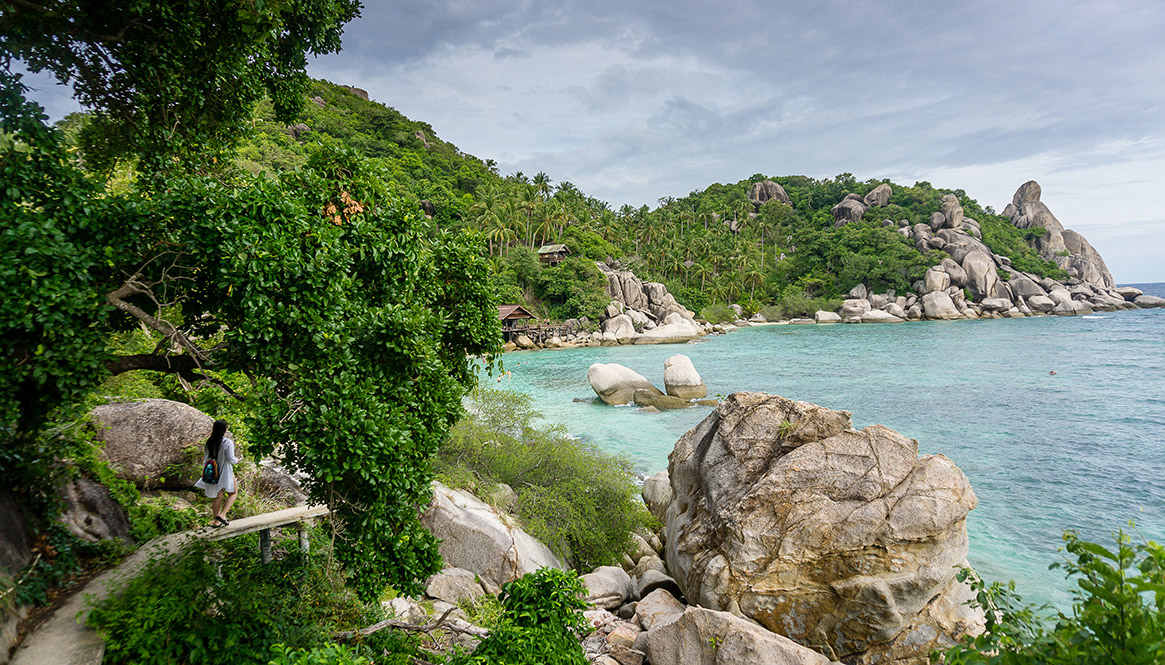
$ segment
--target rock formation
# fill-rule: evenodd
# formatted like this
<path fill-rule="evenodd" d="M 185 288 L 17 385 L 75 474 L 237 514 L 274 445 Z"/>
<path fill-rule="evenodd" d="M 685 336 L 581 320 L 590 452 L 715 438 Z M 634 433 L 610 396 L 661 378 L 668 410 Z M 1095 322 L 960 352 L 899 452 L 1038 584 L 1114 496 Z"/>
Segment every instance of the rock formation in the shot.
<path fill-rule="evenodd" d="M 22 512 L 14 497 L 6 489 L 0 489 L 0 574 L 10 577 L 14 577 L 31 558 L 32 533 L 25 522 Z"/>
<path fill-rule="evenodd" d="M 1043 228 L 1046 232 L 1035 240 L 1036 247 L 1043 258 L 1053 261 L 1073 277 L 1109 290 L 1116 285 L 1100 254 L 1078 233 L 1065 229 L 1046 205 L 1040 201 L 1042 190 L 1036 181 L 1030 181 L 1020 186 L 1013 197 L 1011 205 L 1003 211 L 1019 229 Z"/>
<path fill-rule="evenodd" d="M 543 567 L 566 568 L 565 564 L 545 545 L 535 539 L 520 528 L 508 516 L 466 492 L 452 489 L 435 481 L 433 501 L 420 520 L 440 540 L 439 553 L 446 564 L 471 571 L 487 583 L 496 587 Z"/>
<path fill-rule="evenodd" d="M 730 613 L 697 607 L 688 607 L 677 613 L 668 614 L 655 618 L 646 634 L 645 652 L 652 664 L 716 665 L 723 664 L 744 665 L 830 665 L 829 659 L 789 639 Z"/>
<path fill-rule="evenodd" d="M 758 210 L 766 202 L 774 199 L 787 205 L 792 205 L 791 201 L 787 194 L 781 185 L 771 180 L 766 179 L 753 184 L 748 193 L 748 197 L 754 204 Z"/>
<path fill-rule="evenodd" d="M 72 534 L 85 541 L 93 543 L 103 540 L 114 539 L 130 541 L 129 522 L 122 507 L 115 501 L 104 486 L 87 478 L 81 477 L 72 480 L 63 486 L 60 493 L 64 504 L 64 510 L 60 518 L 66 527 Z"/>
<path fill-rule="evenodd" d="M 595 263 L 607 280 L 607 292 L 610 297 L 625 308 L 645 313 L 651 320 L 658 321 L 663 320 L 668 314 L 677 313 L 688 319 L 694 319 L 694 314 L 679 305 L 663 284 L 642 281 L 630 271 L 614 269 L 601 262 Z"/>
<path fill-rule="evenodd" d="M 855 222 L 861 220 L 868 207 L 861 197 L 854 194 L 850 194 L 830 210 L 835 220 L 837 226 L 842 226 L 850 222 Z"/>
<path fill-rule="evenodd" d="M 1040 200 L 1041 188 L 1032 180 L 1020 187 L 1002 214 L 1020 228 L 1042 228 L 1045 232 L 1033 240 L 1035 248 L 1045 259 L 1052 260 L 1072 276 L 1064 283 L 1016 269 L 1008 257 L 996 254 L 983 242 L 980 221 L 968 217 L 955 194 L 944 195 L 940 210 L 933 213 L 928 223 L 910 224 L 900 220 L 895 231 L 912 242 L 919 251 L 941 250 L 948 255 L 911 286 L 914 292 L 903 296 L 871 293 L 864 285 L 856 285 L 839 310 L 842 320 L 850 323 L 926 319 L 1012 318 L 1043 314 L 1074 315 L 1158 305 L 1148 299 L 1142 300 L 1128 290 L 1116 289 L 1102 258 L 1082 236 L 1064 228 Z M 850 219 L 844 208 L 856 210 L 857 195 L 848 195 L 834 211 L 840 225 Z M 873 203 L 881 198 L 866 196 Z"/>
<path fill-rule="evenodd" d="M 165 489 L 182 489 L 192 487 L 199 473 L 200 448 L 211 432 L 213 419 L 192 406 L 164 399 L 149 399 L 141 401 L 111 403 L 95 407 L 90 415 L 100 438 L 104 439 L 104 455 L 120 478 L 131 481 L 140 487 L 153 487 Z"/>
<path fill-rule="evenodd" d="M 666 394 L 684 399 L 699 399 L 707 396 L 707 387 L 693 365 L 690 359 L 686 355 L 677 354 L 667 359 L 664 364 L 664 382 Z"/>
<path fill-rule="evenodd" d="M 588 370 L 588 380 L 593 390 L 605 403 L 615 406 L 631 403 L 634 399 L 636 391 L 643 390 L 659 395 L 664 394 L 640 374 L 624 366 L 613 363 L 609 364 L 595 363 Z"/>
<path fill-rule="evenodd" d="M 942 455 L 918 456 L 918 443 L 878 424 L 854 432 L 849 413 L 760 393 L 736 393 L 678 441 L 669 458 L 669 476 L 674 495 L 666 511 L 666 563 L 690 602 L 743 616 L 836 659 L 852 662 L 924 663 L 929 650 L 949 644 L 961 634 L 978 630 L 982 619 L 961 603 L 969 589 L 954 578 L 967 553 L 966 514 L 977 502 L 967 479 L 952 462 Z"/>
<path fill-rule="evenodd" d="M 892 195 L 892 187 L 888 184 L 882 183 L 869 192 L 863 199 L 863 201 L 867 207 L 882 207 L 887 205 Z"/>

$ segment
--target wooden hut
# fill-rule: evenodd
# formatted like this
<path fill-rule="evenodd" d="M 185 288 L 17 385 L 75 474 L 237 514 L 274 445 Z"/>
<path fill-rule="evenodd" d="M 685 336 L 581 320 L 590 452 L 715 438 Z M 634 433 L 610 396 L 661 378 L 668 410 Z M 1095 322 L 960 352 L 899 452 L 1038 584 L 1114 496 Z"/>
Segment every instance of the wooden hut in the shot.
<path fill-rule="evenodd" d="M 570 252 L 566 245 L 562 244 L 548 244 L 539 248 L 538 253 L 540 262 L 550 265 L 555 265 L 566 259 Z"/>
<path fill-rule="evenodd" d="M 511 341 L 512 337 L 522 333 L 531 328 L 531 322 L 536 322 L 537 318 L 521 305 L 515 304 L 504 304 L 498 306 L 498 316 L 502 323 L 504 341 Z M 537 329 L 536 324 L 532 329 Z"/>

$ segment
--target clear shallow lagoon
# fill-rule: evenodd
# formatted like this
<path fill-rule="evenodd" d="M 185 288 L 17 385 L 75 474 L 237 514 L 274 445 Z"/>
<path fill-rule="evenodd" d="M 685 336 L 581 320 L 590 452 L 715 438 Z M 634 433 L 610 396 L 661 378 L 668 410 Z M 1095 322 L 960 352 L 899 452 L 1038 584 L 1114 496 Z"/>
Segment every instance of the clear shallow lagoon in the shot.
<path fill-rule="evenodd" d="M 504 367 L 512 373 L 497 386 L 530 394 L 545 418 L 609 450 L 625 452 L 644 474 L 664 469 L 675 441 L 712 411 L 705 407 L 654 414 L 596 403 L 585 374 L 592 362 L 621 363 L 641 373 L 662 388 L 663 360 L 679 352 L 689 356 L 714 396 L 743 390 L 768 392 L 852 412 L 856 428 L 879 422 L 919 441 L 922 453 L 943 453 L 967 474 L 981 503 L 970 515 L 971 563 L 987 579 L 1015 579 L 1026 600 L 1070 603 L 1061 572 L 1047 569 L 1057 559 L 1063 529 L 1076 529 L 1096 541 L 1134 518 L 1145 538 L 1165 540 L 1165 308 L 1074 317 L 1042 317 L 1012 320 L 813 326 L 773 326 L 744 329 L 695 344 L 550 350 L 507 354 Z M 1148 293 L 1164 291 L 1163 285 L 1137 285 Z"/>

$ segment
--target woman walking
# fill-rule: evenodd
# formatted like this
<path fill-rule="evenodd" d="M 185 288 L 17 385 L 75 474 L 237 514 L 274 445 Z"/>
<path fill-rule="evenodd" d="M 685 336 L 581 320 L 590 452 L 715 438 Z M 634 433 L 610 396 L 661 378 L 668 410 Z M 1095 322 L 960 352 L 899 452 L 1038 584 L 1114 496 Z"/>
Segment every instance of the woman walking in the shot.
<path fill-rule="evenodd" d="M 237 495 L 237 490 L 233 466 L 239 462 L 235 450 L 234 441 L 226 436 L 227 424 L 225 420 L 216 420 L 213 424 L 211 436 L 206 441 L 202 465 L 203 475 L 194 485 L 204 491 L 205 496 L 212 499 L 213 527 L 229 526 L 229 522 L 225 517 L 233 504 Z"/>

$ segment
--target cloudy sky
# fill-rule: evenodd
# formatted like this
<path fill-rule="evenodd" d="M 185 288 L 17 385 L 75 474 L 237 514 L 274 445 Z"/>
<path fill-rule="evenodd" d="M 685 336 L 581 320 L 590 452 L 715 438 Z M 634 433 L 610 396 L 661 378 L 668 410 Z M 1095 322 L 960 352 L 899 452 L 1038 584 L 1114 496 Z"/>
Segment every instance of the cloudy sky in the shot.
<path fill-rule="evenodd" d="M 654 204 L 662 196 L 681 196 L 715 182 L 736 182 L 755 173 L 831 177 L 841 173 L 963 189 L 982 203 L 1002 209 L 1020 183 L 1033 178 L 1043 187 L 1043 200 L 1066 226 L 1082 232 L 1102 253 L 1119 283 L 1165 280 L 1165 212 L 1157 200 L 1165 180 L 1165 8 L 1160 0 L 1028 2 L 1021 0 L 946 3 L 906 0 L 768 2 L 455 0 L 365 2 L 363 17 L 347 27 L 343 53 L 314 60 L 310 74 L 367 89 L 372 98 L 433 126 L 438 136 L 471 154 L 496 160 L 502 173 L 543 171 L 615 206 Z M 52 113 L 60 94 L 46 89 L 41 94 Z"/>

